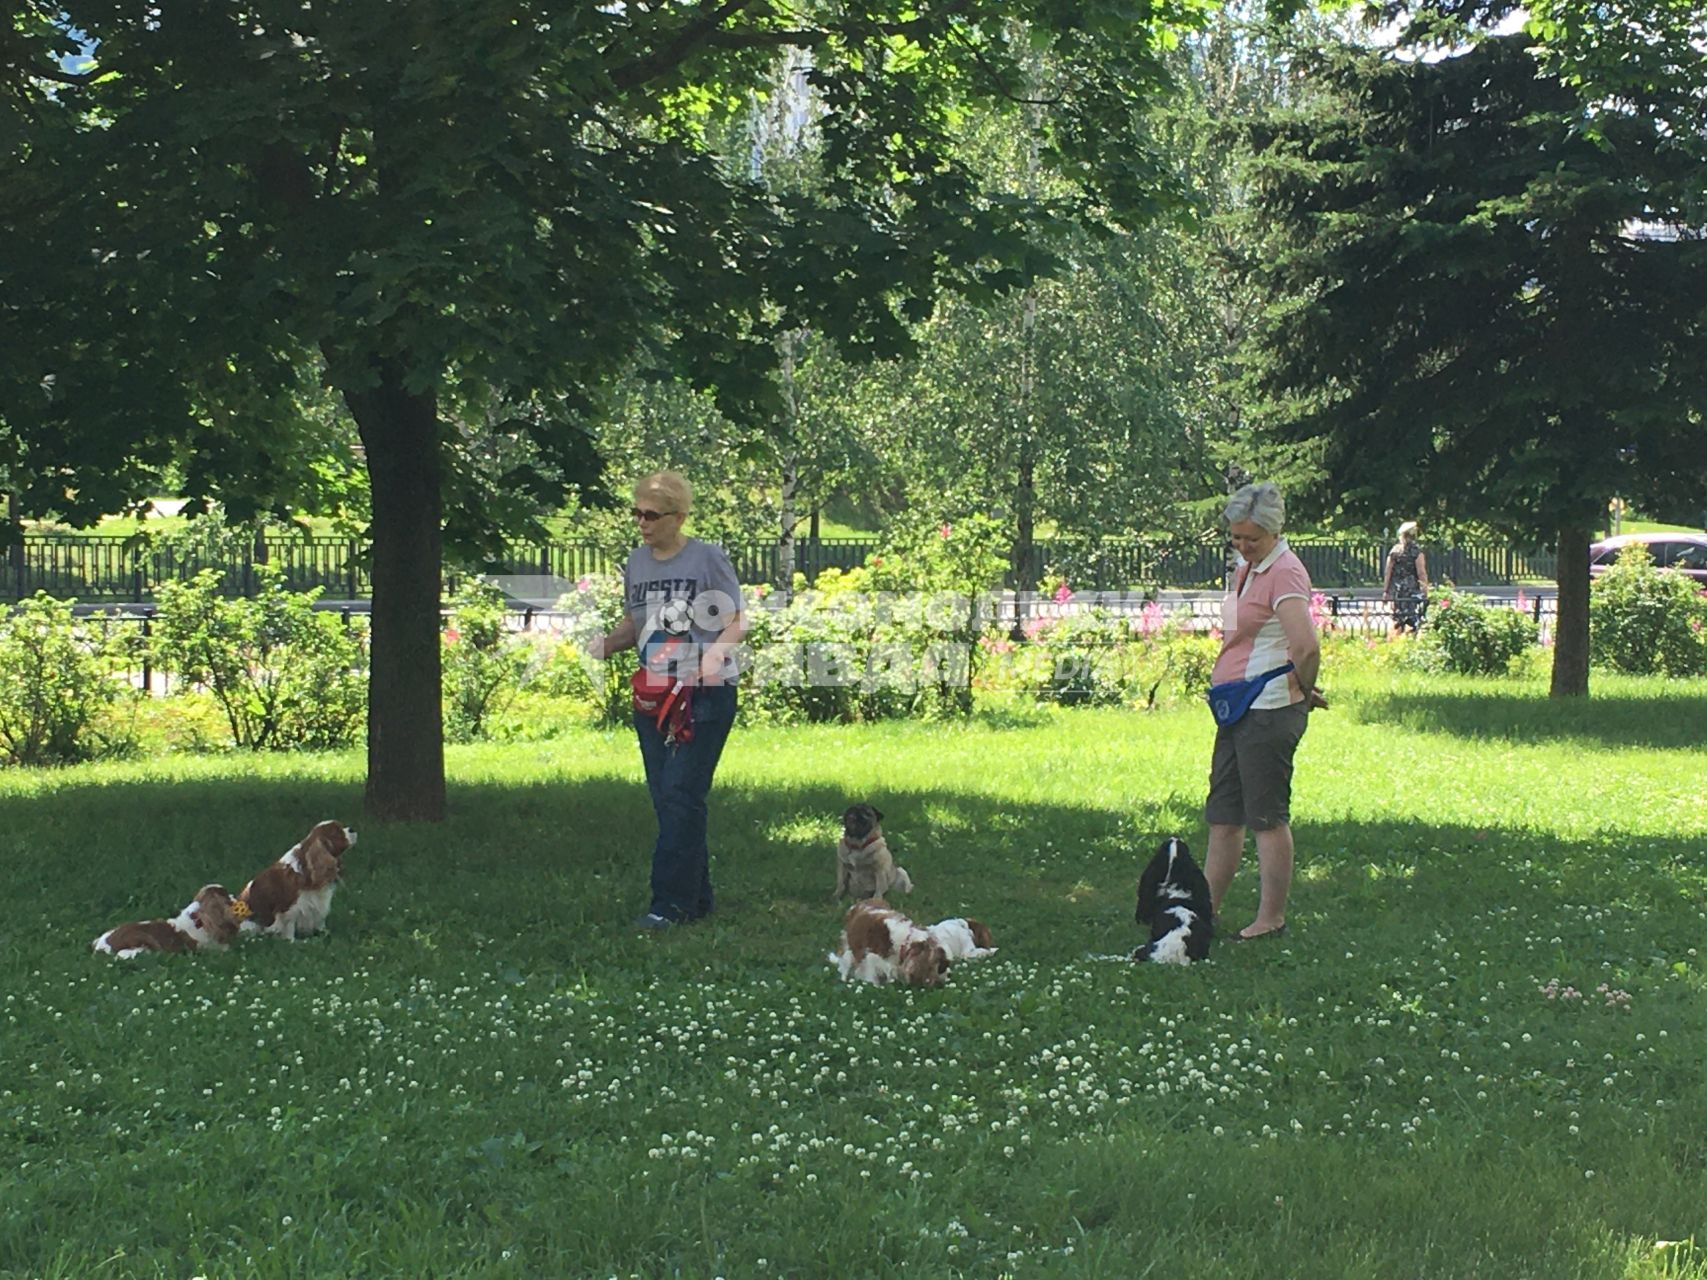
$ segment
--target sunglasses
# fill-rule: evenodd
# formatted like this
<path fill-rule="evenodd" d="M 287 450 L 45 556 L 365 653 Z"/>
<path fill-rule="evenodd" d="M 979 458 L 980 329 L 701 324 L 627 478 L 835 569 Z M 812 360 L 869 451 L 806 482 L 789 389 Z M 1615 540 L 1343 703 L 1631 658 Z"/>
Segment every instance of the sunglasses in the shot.
<path fill-rule="evenodd" d="M 631 516 L 644 522 L 650 523 L 675 512 L 647 510 L 636 507 L 631 510 Z"/>

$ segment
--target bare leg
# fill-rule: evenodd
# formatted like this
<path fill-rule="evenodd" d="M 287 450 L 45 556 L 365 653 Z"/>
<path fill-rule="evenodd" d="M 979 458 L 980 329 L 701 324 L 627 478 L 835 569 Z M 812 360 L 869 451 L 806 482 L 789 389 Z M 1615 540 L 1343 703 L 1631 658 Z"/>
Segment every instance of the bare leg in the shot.
<path fill-rule="evenodd" d="M 1260 897 L 1257 917 L 1249 927 L 1252 933 L 1267 932 L 1285 925 L 1287 904 L 1294 866 L 1294 843 L 1289 824 L 1283 823 L 1269 830 L 1256 832 L 1256 844 L 1260 870 Z"/>
<path fill-rule="evenodd" d="M 1223 825 L 1211 824 L 1209 830 L 1209 837 L 1204 867 L 1205 876 L 1211 890 L 1213 911 L 1218 915 L 1225 894 L 1231 883 L 1242 858 L 1245 836 L 1245 827 L 1237 825 Z"/>

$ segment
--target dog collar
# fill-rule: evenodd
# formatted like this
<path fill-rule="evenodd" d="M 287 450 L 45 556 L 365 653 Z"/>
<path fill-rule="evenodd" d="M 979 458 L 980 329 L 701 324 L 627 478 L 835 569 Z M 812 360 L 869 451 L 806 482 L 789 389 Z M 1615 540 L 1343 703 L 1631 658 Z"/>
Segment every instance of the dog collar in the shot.
<path fill-rule="evenodd" d="M 849 840 L 844 836 L 844 841 L 850 849 L 862 849 L 877 841 L 880 837 L 880 832 L 875 831 L 862 841 L 856 842 Z"/>
<path fill-rule="evenodd" d="M 233 902 L 233 913 L 236 919 L 240 922 L 249 918 L 251 914 L 251 910 L 247 901 L 237 897 Z"/>

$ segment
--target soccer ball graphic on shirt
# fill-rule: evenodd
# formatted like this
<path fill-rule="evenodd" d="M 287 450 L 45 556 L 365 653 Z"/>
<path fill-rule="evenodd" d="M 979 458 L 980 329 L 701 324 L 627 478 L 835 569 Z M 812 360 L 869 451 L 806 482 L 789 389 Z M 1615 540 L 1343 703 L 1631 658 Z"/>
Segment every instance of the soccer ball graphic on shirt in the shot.
<path fill-rule="evenodd" d="M 683 635 L 689 632 L 693 615 L 693 608 L 690 601 L 678 598 L 672 598 L 664 602 L 659 608 L 656 615 L 658 628 L 671 635 Z"/>

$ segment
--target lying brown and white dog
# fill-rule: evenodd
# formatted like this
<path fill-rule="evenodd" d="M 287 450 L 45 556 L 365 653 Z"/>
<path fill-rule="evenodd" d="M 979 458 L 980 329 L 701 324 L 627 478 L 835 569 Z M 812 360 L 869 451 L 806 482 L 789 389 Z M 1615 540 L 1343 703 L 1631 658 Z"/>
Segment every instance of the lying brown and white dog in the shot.
<path fill-rule="evenodd" d="M 246 912 L 221 884 L 208 884 L 201 889 L 173 920 L 157 919 L 120 925 L 97 938 L 92 945 L 94 951 L 126 959 L 151 951 L 167 952 L 222 951 L 238 936 L 240 918 Z"/>
<path fill-rule="evenodd" d="M 901 913 L 890 909 L 882 901 L 861 901 L 846 913 L 840 948 L 828 957 L 844 981 L 862 981 L 879 985 L 890 983 L 931 986 L 942 985 L 949 967 L 949 957 L 942 943 Z"/>
<path fill-rule="evenodd" d="M 268 932 L 292 941 L 298 934 L 314 934 L 324 926 L 341 871 L 343 854 L 356 842 L 356 833 L 329 819 L 316 825 L 305 838 L 274 863 L 257 874 L 241 891 L 239 897 L 247 906 L 251 917 L 242 923 L 243 933 Z"/>
<path fill-rule="evenodd" d="M 984 923 L 974 918 L 949 918 L 928 927 L 925 932 L 942 946 L 950 961 L 984 958 L 996 952 L 991 931 Z"/>
<path fill-rule="evenodd" d="M 913 884 L 905 869 L 896 865 L 886 843 L 880 823 L 883 815 L 873 806 L 864 802 L 851 805 L 843 815 L 844 832 L 837 845 L 837 870 L 833 898 L 839 899 L 849 895 L 862 899 L 881 898 L 892 892 L 912 892 Z"/>

